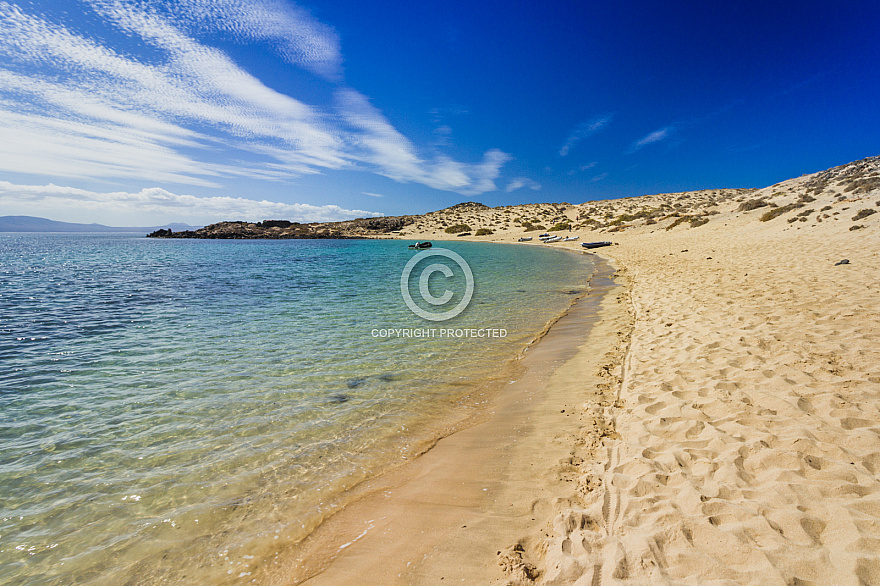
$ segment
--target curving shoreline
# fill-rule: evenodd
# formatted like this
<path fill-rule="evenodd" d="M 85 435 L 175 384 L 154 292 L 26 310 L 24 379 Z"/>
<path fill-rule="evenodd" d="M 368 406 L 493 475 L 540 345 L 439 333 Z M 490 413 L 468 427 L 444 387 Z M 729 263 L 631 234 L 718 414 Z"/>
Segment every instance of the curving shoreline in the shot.
<path fill-rule="evenodd" d="M 538 343 L 531 345 L 520 362 L 526 374 L 507 384 L 486 409 L 486 416 L 471 426 L 439 440 L 430 450 L 404 468 L 369 482 L 363 489 L 364 496 L 322 525 L 274 572 L 270 583 L 303 583 L 314 584 L 363 583 L 359 577 L 369 574 L 372 583 L 408 583 L 439 576 L 449 580 L 460 574 L 478 582 L 499 577 L 500 562 L 518 567 L 510 555 L 498 555 L 551 518 L 550 513 L 570 480 L 566 471 L 545 474 L 547 430 L 566 430 L 567 440 L 557 444 L 560 463 L 572 458 L 568 444 L 580 434 L 581 418 L 573 416 L 579 408 L 568 381 L 587 362 L 605 361 L 617 345 L 619 332 L 605 331 L 616 326 L 625 328 L 625 311 L 619 299 L 609 294 L 621 287 L 612 281 L 613 267 L 602 262 L 600 272 L 591 279 L 591 291 L 544 331 Z M 544 515 L 535 518 L 533 492 L 537 482 L 546 489 Z M 610 403 L 611 384 L 604 394 L 596 394 L 596 408 L 604 408 Z M 594 419 L 599 438 L 611 431 Z M 597 365 L 597 385 L 608 375 Z"/>
<path fill-rule="evenodd" d="M 870 211 L 880 206 L 880 191 L 852 190 L 854 171 L 870 174 L 877 160 L 869 160 L 712 203 L 710 222 L 681 222 L 675 215 L 662 223 L 643 217 L 613 232 L 617 245 L 600 253 L 618 266 L 619 294 L 606 295 L 587 344 L 569 356 L 570 346 L 556 344 L 575 315 L 563 317 L 523 360 L 545 358 L 545 378 L 536 364 L 494 408 L 496 427 L 489 422 L 448 437 L 420 460 L 405 481 L 388 488 L 389 494 L 328 531 L 311 552 L 326 561 L 299 575 L 304 566 L 289 565 L 277 583 L 294 583 L 309 575 L 308 584 L 379 583 L 554 584 L 702 583 L 716 579 L 735 584 L 880 583 L 880 343 L 880 221 Z M 624 217 L 638 201 L 600 202 L 611 213 Z M 407 237 L 425 240 L 444 236 L 437 222 Z M 399 523 L 388 521 L 384 500 L 396 501 Z M 474 240 L 510 241 L 517 233 L 509 231 Z M 680 196 L 652 196 L 652 205 L 670 205 Z M 455 473 L 452 484 L 444 483 L 441 468 Z"/>

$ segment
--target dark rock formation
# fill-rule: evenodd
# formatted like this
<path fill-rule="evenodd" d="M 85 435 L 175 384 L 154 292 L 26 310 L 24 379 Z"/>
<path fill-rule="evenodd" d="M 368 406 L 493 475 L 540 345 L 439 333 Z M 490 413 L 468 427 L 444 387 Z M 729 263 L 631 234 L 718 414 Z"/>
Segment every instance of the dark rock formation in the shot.
<path fill-rule="evenodd" d="M 156 230 L 147 236 L 155 238 L 236 239 L 339 239 L 362 238 L 393 232 L 413 223 L 415 216 L 398 216 L 394 217 L 362 218 L 348 221 L 302 224 L 285 220 L 267 220 L 255 223 L 240 221 L 219 222 L 194 231 L 188 230 L 175 232 L 165 229 Z"/>
<path fill-rule="evenodd" d="M 456 204 L 447 208 L 440 210 L 441 212 L 450 211 L 479 211 L 483 210 L 490 209 L 489 207 L 481 203 L 475 202 L 465 202 Z"/>

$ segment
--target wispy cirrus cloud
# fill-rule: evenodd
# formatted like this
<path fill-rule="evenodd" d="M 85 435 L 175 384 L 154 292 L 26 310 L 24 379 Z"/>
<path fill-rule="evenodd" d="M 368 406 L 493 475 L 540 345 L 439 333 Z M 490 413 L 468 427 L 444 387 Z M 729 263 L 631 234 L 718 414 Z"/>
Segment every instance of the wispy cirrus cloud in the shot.
<path fill-rule="evenodd" d="M 510 155 L 490 149 L 480 163 L 464 163 L 445 157 L 425 158 L 367 99 L 342 83 L 342 56 L 337 33 L 298 7 L 275 0 L 182 0 L 172 3 L 130 0 L 84 0 L 109 31 L 124 31 L 132 46 L 114 46 L 105 40 L 119 35 L 80 31 L 0 0 L 0 124 L 4 129 L 4 141 L 0 142 L 0 171 L 66 178 L 166 182 L 219 188 L 231 177 L 273 181 L 334 170 L 353 169 L 469 195 L 496 189 L 494 182 Z M 284 60 L 337 84 L 339 100 L 333 105 L 313 105 L 268 87 L 222 51 L 199 40 L 199 34 L 226 34 L 241 42 L 269 42 Z"/>
<path fill-rule="evenodd" d="M 668 126 L 655 131 L 636 141 L 631 145 L 627 152 L 629 153 L 633 153 L 650 144 L 662 141 L 668 138 L 673 130 L 673 127 Z"/>
<path fill-rule="evenodd" d="M 337 102 L 340 115 L 351 129 L 349 136 L 352 142 L 351 159 L 370 165 L 377 173 L 397 181 L 418 183 L 441 190 L 452 191 L 465 195 L 474 195 L 498 189 L 493 181 L 500 175 L 500 168 L 512 158 L 496 148 L 486 152 L 482 162 L 474 164 L 460 163 L 440 154 L 428 162 L 419 156 L 411 142 L 392 126 L 380 111 L 363 95 L 347 87 L 337 93 Z"/>
<path fill-rule="evenodd" d="M 537 191 L 541 189 L 541 185 L 532 179 L 524 177 L 516 177 L 511 180 L 504 190 L 509 193 L 524 187 Z"/>
<path fill-rule="evenodd" d="M 595 118 L 589 121 L 581 123 L 574 127 L 563 145 L 558 152 L 560 156 L 567 156 L 572 148 L 580 141 L 598 132 L 609 125 L 613 118 L 613 113 L 605 116 Z"/>
<path fill-rule="evenodd" d="M 303 8 L 277 0 L 177 0 L 176 2 L 153 5 L 160 6 L 178 23 L 194 31 L 206 30 L 212 32 L 220 31 L 230 33 L 242 41 L 265 41 L 274 45 L 278 53 L 289 63 L 305 68 L 330 79 L 337 79 L 341 73 L 342 55 L 338 36 L 332 28 L 315 19 Z M 119 3 L 100 1 L 105 6 Z"/>
<path fill-rule="evenodd" d="M 585 171 L 595 167 L 598 163 L 597 160 L 589 163 L 578 166 L 578 168 L 570 170 L 568 174 L 571 175 L 575 175 L 576 173 Z"/>
<path fill-rule="evenodd" d="M 149 188 L 134 192 L 99 192 L 55 185 L 20 185 L 0 180 L 0 199 L 8 213 L 28 215 L 38 214 L 53 218 L 60 214 L 75 221 L 131 225 L 140 225 L 165 222 L 168 217 L 195 224 L 205 224 L 230 219 L 257 221 L 269 218 L 284 218 L 301 222 L 336 221 L 370 216 L 375 217 L 383 214 L 362 210 L 348 210 L 335 205 L 318 206 L 254 200 L 238 197 L 202 197 L 173 193 L 161 188 Z"/>

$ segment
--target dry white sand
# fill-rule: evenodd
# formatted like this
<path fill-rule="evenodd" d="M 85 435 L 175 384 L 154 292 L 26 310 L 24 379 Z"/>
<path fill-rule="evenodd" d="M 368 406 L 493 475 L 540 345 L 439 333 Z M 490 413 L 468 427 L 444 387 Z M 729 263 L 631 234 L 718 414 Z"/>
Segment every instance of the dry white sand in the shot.
<path fill-rule="evenodd" d="M 727 232 L 701 233 L 697 230 L 641 236 L 617 246 L 613 253 L 629 269 L 635 323 L 620 392 L 622 406 L 611 414 L 619 440 L 606 442 L 603 457 L 581 469 L 597 488 L 567 514 L 581 514 L 580 526 L 559 518 L 544 563 L 543 583 L 602 583 L 863 584 L 880 584 L 880 242 L 878 231 L 791 235 L 771 228 L 742 227 Z M 845 257 L 851 264 L 834 266 Z"/>
<path fill-rule="evenodd" d="M 344 513 L 311 549 L 325 552 L 320 564 L 288 566 L 288 581 L 314 575 L 313 583 L 629 584 L 880 584 L 880 214 L 858 213 L 868 208 L 880 212 L 880 191 L 869 182 L 880 177 L 880 161 L 874 160 L 779 184 L 757 192 L 699 192 L 565 206 L 453 211 L 430 218 L 406 231 L 405 238 L 436 239 L 451 222 L 491 228 L 496 233 L 477 239 L 513 241 L 524 232 L 512 219 L 542 214 L 555 222 L 568 217 L 581 240 L 612 240 L 618 245 L 600 250 L 619 269 L 618 288 L 604 299 L 600 321 L 583 345 L 567 355 L 551 345 L 517 389 L 500 398 L 499 417 L 444 440 L 394 485 L 402 498 L 365 499 L 359 512 Z M 339 550 L 371 520 L 398 515 L 402 525 L 384 525 L 386 540 L 364 537 Z M 758 221 L 772 206 L 738 212 L 743 201 L 763 198 L 779 206 L 802 204 L 772 220 Z M 679 219 L 669 213 L 701 219 L 666 230 Z M 426 514 L 426 501 L 444 504 Z"/>

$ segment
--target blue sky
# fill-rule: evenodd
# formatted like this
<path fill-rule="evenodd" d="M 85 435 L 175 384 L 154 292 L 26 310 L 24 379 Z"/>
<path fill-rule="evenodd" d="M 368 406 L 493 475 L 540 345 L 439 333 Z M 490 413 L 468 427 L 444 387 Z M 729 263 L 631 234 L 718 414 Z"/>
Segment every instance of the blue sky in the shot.
<path fill-rule="evenodd" d="M 876 2 L 555 2 L 361 2 L 326 0 L 296 4 L 282 0 L 88 0 L 0 2 L 0 215 L 34 215 L 59 220 L 125 225 L 272 218 L 314 221 L 427 212 L 470 199 L 494 206 L 541 201 L 571 202 L 704 188 L 758 187 L 880 153 L 880 5 Z"/>

